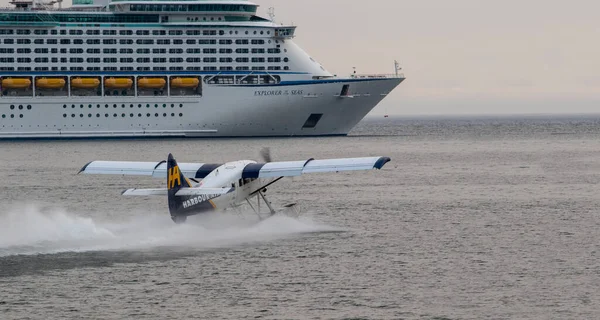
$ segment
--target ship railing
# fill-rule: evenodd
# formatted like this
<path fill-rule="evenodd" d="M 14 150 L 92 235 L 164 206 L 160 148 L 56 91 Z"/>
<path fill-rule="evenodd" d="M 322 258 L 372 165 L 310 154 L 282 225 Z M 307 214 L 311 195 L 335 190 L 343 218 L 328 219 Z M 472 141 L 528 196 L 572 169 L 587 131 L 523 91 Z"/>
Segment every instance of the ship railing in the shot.
<path fill-rule="evenodd" d="M 403 73 L 400 73 L 396 74 L 353 74 L 350 76 L 351 78 L 364 79 L 371 79 L 373 78 L 378 79 L 405 78 Z"/>

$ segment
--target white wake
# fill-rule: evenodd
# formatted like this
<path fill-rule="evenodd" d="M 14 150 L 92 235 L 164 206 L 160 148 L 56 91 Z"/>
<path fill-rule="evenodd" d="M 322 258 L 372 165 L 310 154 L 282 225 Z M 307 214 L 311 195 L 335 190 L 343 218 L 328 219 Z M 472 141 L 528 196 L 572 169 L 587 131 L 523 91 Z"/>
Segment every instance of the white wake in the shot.
<path fill-rule="evenodd" d="M 0 256 L 42 254 L 107 250 L 131 250 L 170 247 L 208 248 L 232 246 L 255 241 L 267 241 L 300 233 L 343 231 L 342 229 L 314 222 L 308 215 L 297 218 L 277 215 L 262 221 L 249 215 L 241 216 L 226 214 L 190 217 L 187 224 L 175 225 L 166 214 L 134 214 L 127 220 L 116 222 L 98 222 L 91 218 L 83 217 L 58 209 L 42 210 L 36 205 L 0 212 Z"/>

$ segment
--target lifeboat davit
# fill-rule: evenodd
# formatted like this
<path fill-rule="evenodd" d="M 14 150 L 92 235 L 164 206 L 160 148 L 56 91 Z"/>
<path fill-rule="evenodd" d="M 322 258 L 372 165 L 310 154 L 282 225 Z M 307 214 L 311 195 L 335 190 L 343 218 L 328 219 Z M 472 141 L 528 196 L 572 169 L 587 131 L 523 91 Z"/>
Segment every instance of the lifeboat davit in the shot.
<path fill-rule="evenodd" d="M 166 84 L 166 80 L 162 78 L 142 78 L 138 80 L 138 87 L 148 89 L 162 89 Z"/>
<path fill-rule="evenodd" d="M 36 87 L 44 89 L 61 89 L 65 86 L 66 82 L 64 78 L 43 78 L 39 79 L 36 79 Z"/>
<path fill-rule="evenodd" d="M 109 78 L 104 80 L 105 87 L 113 89 L 129 89 L 133 85 L 133 81 L 129 78 Z"/>
<path fill-rule="evenodd" d="M 30 87 L 31 85 L 31 80 L 27 78 L 8 78 L 6 79 L 2 79 L 2 88 L 13 89 L 26 89 Z"/>
<path fill-rule="evenodd" d="M 197 78 L 179 78 L 179 77 L 171 80 L 171 87 L 174 88 L 194 88 L 198 87 L 199 83 L 199 79 Z"/>
<path fill-rule="evenodd" d="M 71 80 L 71 83 L 72 87 L 82 89 L 93 89 L 97 88 L 100 84 L 100 80 L 97 78 L 76 78 Z"/>

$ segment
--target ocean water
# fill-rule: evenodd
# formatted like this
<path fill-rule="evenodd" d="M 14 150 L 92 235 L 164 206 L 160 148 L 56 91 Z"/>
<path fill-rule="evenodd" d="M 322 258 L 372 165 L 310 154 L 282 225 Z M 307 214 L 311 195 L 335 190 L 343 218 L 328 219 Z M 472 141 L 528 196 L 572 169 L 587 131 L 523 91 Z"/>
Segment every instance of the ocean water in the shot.
<path fill-rule="evenodd" d="M 554 116 L 367 118 L 347 137 L 268 139 L 77 141 L 0 141 L 0 319 L 594 319 L 600 316 L 600 116 L 593 115 Z M 77 175 L 78 170 L 90 160 L 162 160 L 171 151 L 179 162 L 219 162 L 242 159 L 259 159 L 259 150 L 269 146 L 274 160 L 368 156 L 389 156 L 393 159 L 381 170 L 347 173 L 313 174 L 285 179 L 270 187 L 266 195 L 277 206 L 296 201 L 303 212 L 298 219 L 281 215 L 260 222 L 249 214 L 242 217 L 230 214 L 195 217 L 186 225 L 174 225 L 167 214 L 166 199 L 121 197 L 121 190 L 133 187 L 160 187 L 164 181 L 142 177 L 89 176 Z"/>

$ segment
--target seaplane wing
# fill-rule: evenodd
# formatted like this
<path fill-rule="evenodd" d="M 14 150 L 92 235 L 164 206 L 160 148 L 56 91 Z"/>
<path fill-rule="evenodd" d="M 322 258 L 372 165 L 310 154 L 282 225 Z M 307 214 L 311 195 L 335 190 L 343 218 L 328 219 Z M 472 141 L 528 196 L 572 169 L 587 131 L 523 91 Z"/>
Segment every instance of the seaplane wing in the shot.
<path fill-rule="evenodd" d="M 225 194 L 231 192 L 235 190 L 234 188 L 210 188 L 200 187 L 198 188 L 191 188 L 181 189 L 175 193 L 175 196 L 186 196 L 209 195 L 220 195 Z M 127 196 L 168 196 L 168 188 L 146 189 L 139 189 L 135 188 L 123 191 L 122 195 Z"/>
<path fill-rule="evenodd" d="M 90 174 L 123 175 L 128 175 L 151 176 L 157 178 L 167 178 L 167 165 L 166 161 L 154 162 L 113 161 L 92 161 L 87 164 L 81 169 L 79 173 Z M 187 176 L 202 179 L 215 169 L 222 165 L 220 164 L 190 163 L 179 163 L 180 171 Z"/>
<path fill-rule="evenodd" d="M 381 169 L 386 163 L 390 161 L 390 157 L 362 157 L 360 158 L 345 158 L 316 160 L 312 159 L 299 161 L 285 161 L 262 163 L 250 163 L 245 166 L 242 173 L 242 178 L 267 178 L 293 176 L 298 176 L 307 173 L 318 173 L 360 170 Z M 151 176 L 157 178 L 167 178 L 167 165 L 165 161 L 153 162 L 111 161 L 92 161 L 85 165 L 79 172 L 86 174 L 128 175 Z M 198 179 L 203 179 L 214 170 L 220 167 L 222 164 L 188 163 L 179 163 L 179 170 L 186 176 Z"/>
<path fill-rule="evenodd" d="M 245 167 L 242 173 L 242 178 L 269 178 L 289 176 L 297 176 L 308 173 L 317 173 L 347 171 L 360 170 L 381 169 L 386 163 L 390 161 L 390 157 L 363 157 L 361 158 L 350 158 L 328 159 L 318 160 L 310 159 L 306 161 L 292 161 L 274 162 L 250 164 Z"/>

